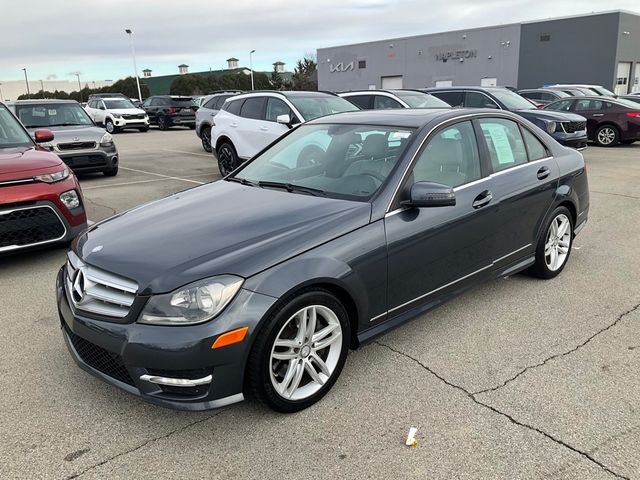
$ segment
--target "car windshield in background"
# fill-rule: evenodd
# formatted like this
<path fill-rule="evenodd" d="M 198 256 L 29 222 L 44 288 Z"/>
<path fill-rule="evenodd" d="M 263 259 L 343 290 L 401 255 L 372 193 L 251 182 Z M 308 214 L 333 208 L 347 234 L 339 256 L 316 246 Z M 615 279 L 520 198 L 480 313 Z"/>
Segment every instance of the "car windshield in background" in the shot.
<path fill-rule="evenodd" d="M 233 177 L 228 180 L 264 188 L 279 188 L 291 192 L 362 201 L 368 200 L 381 186 L 391 173 L 406 147 L 413 132 L 409 128 L 363 125 L 319 124 L 301 126 L 248 163 Z"/>
<path fill-rule="evenodd" d="M 197 106 L 196 100 L 190 97 L 172 97 L 171 100 L 172 104 L 176 105 L 180 105 L 184 107 L 193 106 Z"/>
<path fill-rule="evenodd" d="M 432 95 L 416 92 L 394 92 L 395 95 L 406 103 L 412 108 L 452 108 L 449 104 L 442 100 Z"/>
<path fill-rule="evenodd" d="M 30 128 L 34 128 L 41 127 L 45 128 L 59 126 L 81 125 L 92 126 L 93 122 L 82 107 L 76 103 L 63 103 L 59 104 L 38 104 L 16 105 L 16 112 L 18 117 L 25 127 Z"/>
<path fill-rule="evenodd" d="M 343 112 L 360 110 L 359 108 L 341 97 L 328 95 L 326 96 L 315 96 L 292 96 L 289 99 L 304 118 L 306 122 L 322 116 Z"/>
<path fill-rule="evenodd" d="M 607 96 L 615 97 L 615 93 L 603 87 L 599 86 L 595 87 L 588 87 L 592 90 L 600 95 Z"/>
<path fill-rule="evenodd" d="M 6 107 L 0 104 L 0 148 L 34 147 L 34 144 L 30 137 L 24 130 L 19 123 Z"/>
<path fill-rule="evenodd" d="M 108 99 L 110 100 L 105 99 L 104 102 L 107 109 L 129 109 L 136 108 L 130 100 L 122 99 Z"/>
<path fill-rule="evenodd" d="M 507 89 L 496 89 L 494 90 L 490 90 L 490 93 L 500 101 L 509 110 L 523 110 L 536 109 L 536 106 L 528 100 L 521 96 Z"/>

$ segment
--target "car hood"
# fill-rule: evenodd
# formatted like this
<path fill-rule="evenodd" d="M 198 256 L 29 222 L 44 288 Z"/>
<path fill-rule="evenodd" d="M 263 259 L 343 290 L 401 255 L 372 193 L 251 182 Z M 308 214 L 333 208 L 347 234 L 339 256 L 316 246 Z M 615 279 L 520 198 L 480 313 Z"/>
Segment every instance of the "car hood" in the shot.
<path fill-rule="evenodd" d="M 173 195 L 130 210 L 95 225 L 80 237 L 74 247 L 77 254 L 89 264 L 136 281 L 141 294 L 160 293 L 171 291 L 190 282 L 221 274 L 234 274 L 246 278 L 308 250 L 365 225 L 370 221 L 371 205 L 367 203 L 316 197 L 273 189 L 245 186 L 225 181 L 219 181 Z"/>
<path fill-rule="evenodd" d="M 91 125 L 84 126 L 82 125 L 74 125 L 70 126 L 37 127 L 29 127 L 28 130 L 31 133 L 44 128 L 51 130 L 54 134 L 54 140 L 50 143 L 54 144 L 81 141 L 92 141 L 99 142 L 102 137 L 106 132 L 104 128 Z"/>
<path fill-rule="evenodd" d="M 51 172 L 59 170 L 63 163 L 58 156 L 47 151 L 38 149 L 33 147 L 19 147 L 21 148 L 4 149 L 0 149 L 0 181 L 14 180 Z"/>
<path fill-rule="evenodd" d="M 517 110 L 513 112 L 516 113 L 527 119 L 540 119 L 559 122 L 566 122 L 570 121 L 575 122 L 586 121 L 586 119 L 578 114 L 548 110 L 533 109 L 531 110 Z"/>
<path fill-rule="evenodd" d="M 147 114 L 144 110 L 136 108 L 129 108 L 127 109 L 111 109 L 107 110 L 108 113 L 127 114 L 131 114 L 135 115 L 140 114 Z"/>

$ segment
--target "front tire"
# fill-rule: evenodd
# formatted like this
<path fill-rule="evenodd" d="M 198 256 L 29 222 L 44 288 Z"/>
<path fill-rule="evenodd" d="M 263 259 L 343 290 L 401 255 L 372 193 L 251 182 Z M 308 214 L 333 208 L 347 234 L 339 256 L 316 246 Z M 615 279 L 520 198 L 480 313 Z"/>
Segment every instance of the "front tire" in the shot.
<path fill-rule="evenodd" d="M 594 136 L 594 140 L 597 145 L 603 147 L 611 147 L 617 145 L 619 142 L 620 135 L 618 130 L 615 126 L 611 125 L 602 125 L 596 129 Z"/>
<path fill-rule="evenodd" d="M 317 402 L 329 391 L 339 377 L 348 353 L 350 334 L 350 326 L 346 310 L 337 298 L 324 289 L 313 288 L 287 299 L 264 323 L 257 335 L 249 357 L 247 375 L 249 392 L 270 408 L 278 412 L 291 413 L 305 409 Z"/>
<path fill-rule="evenodd" d="M 206 126 L 202 128 L 200 133 L 201 137 L 202 146 L 205 151 L 210 153 L 212 152 L 211 141 L 211 127 Z"/>
<path fill-rule="evenodd" d="M 561 206 L 555 209 L 546 224 L 543 233 L 540 237 L 536 248 L 535 263 L 529 270 L 532 275 L 544 279 L 550 279 L 555 277 L 560 274 L 566 265 L 570 255 L 573 239 L 573 222 L 572 215 L 566 207 Z"/>
<path fill-rule="evenodd" d="M 105 128 L 107 132 L 111 134 L 115 133 L 116 129 L 114 124 L 112 120 L 110 119 L 106 119 L 105 122 Z"/>
<path fill-rule="evenodd" d="M 239 166 L 239 160 L 235 149 L 231 143 L 225 142 L 217 149 L 218 163 L 219 169 L 222 176 L 226 176 L 234 170 Z"/>

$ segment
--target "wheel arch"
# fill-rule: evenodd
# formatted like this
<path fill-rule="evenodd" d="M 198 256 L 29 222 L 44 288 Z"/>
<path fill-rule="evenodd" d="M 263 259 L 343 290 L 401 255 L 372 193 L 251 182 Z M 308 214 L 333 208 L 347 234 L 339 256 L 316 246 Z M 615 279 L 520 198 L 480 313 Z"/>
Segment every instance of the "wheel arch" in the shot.
<path fill-rule="evenodd" d="M 215 147 L 216 152 L 220 146 L 224 143 L 230 143 L 235 150 L 235 146 L 232 141 L 229 137 L 225 135 L 220 135 L 216 140 Z"/>

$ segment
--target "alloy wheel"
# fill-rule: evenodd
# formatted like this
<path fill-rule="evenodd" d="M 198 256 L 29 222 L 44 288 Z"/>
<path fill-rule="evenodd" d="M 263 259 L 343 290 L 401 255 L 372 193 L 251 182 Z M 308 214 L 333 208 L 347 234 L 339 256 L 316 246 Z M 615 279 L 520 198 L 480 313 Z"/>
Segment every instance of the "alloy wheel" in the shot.
<path fill-rule="evenodd" d="M 114 125 L 111 121 L 107 121 L 105 125 L 105 128 L 108 133 L 113 133 L 114 131 Z"/>
<path fill-rule="evenodd" d="M 567 258 L 569 251 L 571 239 L 571 223 L 568 217 L 564 214 L 558 214 L 552 221 L 549 227 L 546 240 L 544 253 L 545 257 L 545 262 L 550 271 L 558 271 L 564 264 Z"/>
<path fill-rule="evenodd" d="M 234 155 L 231 149 L 228 145 L 223 145 L 219 152 L 219 156 L 218 161 L 221 173 L 224 177 L 225 176 L 235 169 L 234 162 Z"/>
<path fill-rule="evenodd" d="M 202 129 L 201 134 L 201 139 L 203 147 L 205 151 L 210 152 L 212 151 L 211 144 L 211 129 L 208 127 L 206 127 Z"/>
<path fill-rule="evenodd" d="M 338 365 L 342 349 L 342 328 L 336 313 L 328 307 L 321 305 L 310 305 L 298 311 L 287 320 L 277 335 L 271 350 L 269 366 L 271 382 L 276 392 L 282 397 L 288 400 L 303 400 L 317 393 L 331 377 Z"/>
<path fill-rule="evenodd" d="M 599 130 L 597 135 L 598 137 L 598 142 L 602 145 L 611 145 L 615 140 L 616 136 L 616 132 L 610 127 L 604 127 Z"/>

